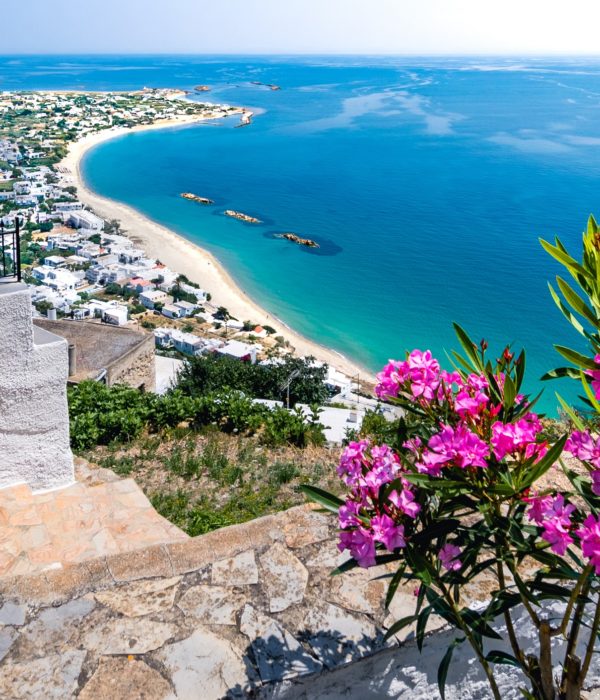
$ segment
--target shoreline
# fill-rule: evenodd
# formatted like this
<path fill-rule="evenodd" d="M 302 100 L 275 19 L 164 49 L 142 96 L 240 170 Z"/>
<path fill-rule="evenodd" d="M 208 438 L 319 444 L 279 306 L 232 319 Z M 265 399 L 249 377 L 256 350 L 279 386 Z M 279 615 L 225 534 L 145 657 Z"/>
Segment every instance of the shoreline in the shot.
<path fill-rule="evenodd" d="M 99 195 L 87 187 L 81 172 L 81 161 L 89 150 L 104 142 L 129 133 L 189 125 L 210 119 L 189 116 L 130 128 L 120 127 L 104 130 L 87 136 L 69 145 L 68 153 L 57 165 L 63 176 L 70 177 L 77 188 L 79 200 L 91 208 L 105 220 L 119 219 L 127 236 L 151 257 L 158 259 L 175 272 L 186 276 L 211 294 L 211 304 L 225 307 L 238 319 L 249 319 L 261 325 L 270 325 L 294 347 L 297 355 L 310 355 L 351 377 L 360 376 L 363 382 L 375 383 L 374 373 L 347 358 L 338 351 L 318 344 L 290 328 L 288 324 L 253 301 L 237 283 L 212 253 L 146 216 L 131 206 Z M 240 109 L 242 116 L 253 112 Z"/>

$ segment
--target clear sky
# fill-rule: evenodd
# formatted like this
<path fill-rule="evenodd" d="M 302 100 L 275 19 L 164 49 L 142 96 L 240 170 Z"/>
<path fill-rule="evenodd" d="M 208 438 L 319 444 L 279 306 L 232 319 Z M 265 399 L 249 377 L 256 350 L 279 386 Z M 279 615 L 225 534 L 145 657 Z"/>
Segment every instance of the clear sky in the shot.
<path fill-rule="evenodd" d="M 472 53 L 511 54 L 599 54 L 600 4 L 597 0 L 20 0 L 0 0 L 0 18 L 9 20 L 2 31 L 1 53 L 269 53 L 464 54 Z"/>

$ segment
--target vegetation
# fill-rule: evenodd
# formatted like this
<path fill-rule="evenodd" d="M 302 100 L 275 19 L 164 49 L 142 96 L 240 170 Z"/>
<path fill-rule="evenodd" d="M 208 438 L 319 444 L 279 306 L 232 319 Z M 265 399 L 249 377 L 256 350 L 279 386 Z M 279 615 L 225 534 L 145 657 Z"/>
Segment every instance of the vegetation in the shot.
<path fill-rule="evenodd" d="M 240 522 L 301 503 L 303 499 L 298 487 L 302 481 L 332 488 L 333 461 L 331 451 L 323 446 L 324 438 L 317 414 L 305 419 L 297 413 L 278 409 L 272 412 L 237 393 L 190 397 L 176 390 L 162 397 L 125 387 L 108 387 L 91 381 L 69 388 L 72 446 L 91 461 L 122 475 L 133 475 L 161 514 L 191 535 L 197 535 L 219 527 Z"/>
<path fill-rule="evenodd" d="M 194 395 L 226 390 L 238 390 L 249 396 L 272 400 L 287 401 L 287 386 L 289 380 L 289 394 L 291 407 L 298 402 L 308 404 L 322 404 L 328 396 L 328 391 L 323 383 L 327 370 L 326 366 L 316 367 L 312 365 L 314 358 L 304 358 L 288 357 L 280 363 L 268 365 L 254 365 L 231 358 L 214 355 L 187 359 L 180 376 L 179 389 L 185 394 Z"/>
<path fill-rule="evenodd" d="M 566 269 L 576 286 L 558 275 L 552 297 L 565 318 L 587 340 L 587 354 L 560 345 L 554 348 L 571 364 L 549 372 L 544 378 L 569 377 L 579 381 L 589 413 L 587 423 L 559 396 L 570 424 L 567 431 L 548 430 L 533 409 L 537 401 L 521 393 L 525 369 L 525 351 L 516 356 L 508 346 L 490 361 L 485 340 L 476 346 L 462 328 L 454 324 L 462 352 L 452 352 L 453 371 L 443 370 L 430 352 L 412 351 L 404 360 L 390 361 L 378 376 L 377 395 L 401 406 L 412 419 L 399 421 L 393 433 L 374 414 L 369 417 L 371 431 L 390 439 L 390 444 L 370 439 L 349 442 L 337 468 L 346 489 L 343 499 L 311 484 L 303 487 L 310 497 L 340 518 L 340 549 L 349 551 L 351 559 L 338 570 L 394 563 L 385 603 L 388 607 L 402 580 L 418 581 L 414 613 L 395 622 L 387 631 L 386 638 L 415 623 L 418 648 L 422 648 L 427 621 L 434 612 L 457 631 L 438 667 L 438 683 L 442 699 L 453 652 L 459 645 L 467 643 L 484 670 L 494 700 L 503 698 L 498 685 L 498 665 L 511 665 L 521 670 L 520 692 L 530 700 L 579 700 L 600 641 L 600 441 L 600 230 L 591 216 L 583 240 L 583 260 L 573 258 L 559 240 L 541 245 Z M 463 600 L 468 589 L 484 575 L 492 591 L 487 601 L 475 609 Z M 528 631 L 515 626 L 526 621 Z"/>
<path fill-rule="evenodd" d="M 300 447 L 323 444 L 324 438 L 316 412 L 305 418 L 298 412 L 289 412 L 281 408 L 271 410 L 236 391 L 189 396 L 177 389 L 163 396 L 141 392 L 124 386 L 108 387 L 96 382 L 88 381 L 69 388 L 68 393 L 73 447 L 77 450 L 89 449 L 94 446 L 130 442 L 145 434 L 160 433 L 183 424 L 193 431 L 199 431 L 210 425 L 225 433 L 256 435 L 261 443 L 272 446 L 289 445 Z"/>

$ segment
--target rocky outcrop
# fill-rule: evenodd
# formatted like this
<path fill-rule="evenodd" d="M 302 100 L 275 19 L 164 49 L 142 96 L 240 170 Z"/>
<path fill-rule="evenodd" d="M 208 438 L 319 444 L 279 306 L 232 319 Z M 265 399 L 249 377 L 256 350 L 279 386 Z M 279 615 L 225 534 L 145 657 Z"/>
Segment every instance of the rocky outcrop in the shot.
<path fill-rule="evenodd" d="M 279 234 L 279 238 L 280 237 L 293 242 L 299 245 L 314 248 L 318 248 L 320 247 L 318 243 L 311 239 L 306 238 L 302 238 L 292 233 L 285 233 Z"/>
<path fill-rule="evenodd" d="M 227 216 L 237 219 L 246 223 L 250 223 L 255 224 L 262 223 L 259 219 L 237 211 L 231 210 L 227 210 L 223 213 Z"/>
<path fill-rule="evenodd" d="M 270 90 L 274 91 L 281 90 L 281 87 L 275 84 L 269 84 L 258 81 L 251 81 L 251 84 L 268 87 Z"/>
<path fill-rule="evenodd" d="M 201 197 L 192 193 L 186 192 L 180 195 L 182 198 L 200 203 L 205 205 L 209 205 L 214 204 L 214 200 L 205 197 Z"/>
<path fill-rule="evenodd" d="M 194 89 L 198 92 L 206 92 L 210 91 L 211 88 L 209 86 L 205 85 L 196 85 Z"/>

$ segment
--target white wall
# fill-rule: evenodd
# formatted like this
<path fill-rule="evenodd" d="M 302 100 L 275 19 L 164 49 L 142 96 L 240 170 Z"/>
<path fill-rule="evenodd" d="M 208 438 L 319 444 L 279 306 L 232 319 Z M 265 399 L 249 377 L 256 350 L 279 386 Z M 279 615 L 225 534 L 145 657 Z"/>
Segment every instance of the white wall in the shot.
<path fill-rule="evenodd" d="M 25 284 L 1 283 L 0 288 L 0 487 L 26 482 L 34 490 L 54 488 L 69 484 L 74 480 L 73 459 L 69 444 L 69 425 L 66 392 L 68 369 L 67 341 L 39 328 L 33 328 L 30 292 Z"/>

